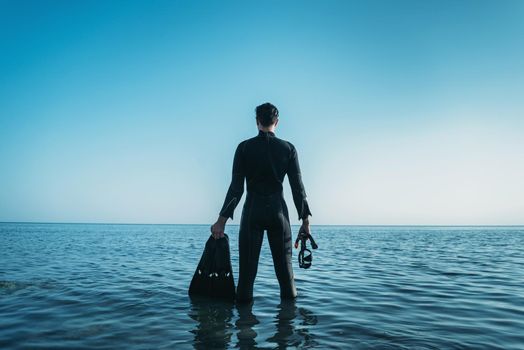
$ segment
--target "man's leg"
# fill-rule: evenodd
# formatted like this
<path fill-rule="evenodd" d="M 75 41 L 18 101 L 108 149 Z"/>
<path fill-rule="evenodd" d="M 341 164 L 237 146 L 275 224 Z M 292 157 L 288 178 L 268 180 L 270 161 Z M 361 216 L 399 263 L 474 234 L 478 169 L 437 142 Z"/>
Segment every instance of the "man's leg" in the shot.
<path fill-rule="evenodd" d="M 254 220 L 255 218 L 252 212 L 254 208 L 250 208 L 242 213 L 239 235 L 239 277 L 236 296 L 237 301 L 250 301 L 253 297 L 253 286 L 257 272 L 259 259 L 263 238 L 264 231 L 261 225 Z"/>
<path fill-rule="evenodd" d="M 292 239 L 291 228 L 288 217 L 287 210 L 284 203 L 282 212 L 278 214 L 278 221 L 268 229 L 268 238 L 274 264 L 275 271 L 280 287 L 280 294 L 282 299 L 291 299 L 296 297 L 297 293 L 294 280 L 294 276 L 292 266 Z"/>

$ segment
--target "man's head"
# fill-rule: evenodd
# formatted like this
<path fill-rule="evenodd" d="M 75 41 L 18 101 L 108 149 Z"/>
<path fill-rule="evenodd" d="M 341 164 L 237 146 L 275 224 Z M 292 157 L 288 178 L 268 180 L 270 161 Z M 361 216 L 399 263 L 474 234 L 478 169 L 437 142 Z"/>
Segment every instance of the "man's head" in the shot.
<path fill-rule="evenodd" d="M 277 108 L 273 104 L 269 103 L 265 103 L 256 107 L 255 112 L 256 110 L 256 116 L 257 124 L 265 128 L 269 127 L 274 126 L 278 123 L 278 119 L 279 113 Z"/>

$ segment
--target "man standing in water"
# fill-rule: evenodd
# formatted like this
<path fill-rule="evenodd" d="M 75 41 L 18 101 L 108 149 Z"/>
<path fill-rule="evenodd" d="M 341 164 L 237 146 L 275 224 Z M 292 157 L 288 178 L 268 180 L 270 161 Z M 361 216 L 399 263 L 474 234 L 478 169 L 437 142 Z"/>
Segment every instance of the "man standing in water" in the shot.
<path fill-rule="evenodd" d="M 276 274 L 280 287 L 280 294 L 282 299 L 291 299 L 297 296 L 292 267 L 292 237 L 287 206 L 283 196 L 283 180 L 287 173 L 295 205 L 302 223 L 301 231 L 310 232 L 308 216 L 311 215 L 302 181 L 296 148 L 291 143 L 275 136 L 275 130 L 279 120 L 278 109 L 269 102 L 256 107 L 256 119 L 258 130 L 258 136 L 242 141 L 237 147 L 234 157 L 231 183 L 217 221 L 210 228 L 215 239 L 223 237 L 226 222 L 229 218 L 233 219 L 233 213 L 244 192 L 244 179 L 247 183 L 247 194 L 241 217 L 239 236 L 239 277 L 237 289 L 237 301 L 250 301 L 253 297 L 253 287 L 257 271 L 264 230 L 267 232 Z"/>

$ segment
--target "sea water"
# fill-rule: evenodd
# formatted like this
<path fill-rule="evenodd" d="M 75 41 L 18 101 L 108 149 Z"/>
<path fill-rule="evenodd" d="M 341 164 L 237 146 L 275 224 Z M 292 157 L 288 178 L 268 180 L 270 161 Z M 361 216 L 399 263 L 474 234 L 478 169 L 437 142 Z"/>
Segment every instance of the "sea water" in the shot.
<path fill-rule="evenodd" d="M 366 349 L 524 349 L 524 227 L 416 227 L 312 226 L 312 232 L 319 246 L 313 253 L 313 266 L 307 270 L 298 268 L 297 251 L 293 251 L 295 279 L 299 295 L 296 301 L 281 302 L 267 239 L 262 248 L 253 305 L 237 305 L 225 302 L 188 299 L 187 290 L 209 234 L 208 225 L 18 224 L 4 222 L 0 227 L 0 349 L 80 349 L 84 348 L 111 349 L 315 348 Z M 238 280 L 238 226 L 227 226 L 235 276 Z"/>

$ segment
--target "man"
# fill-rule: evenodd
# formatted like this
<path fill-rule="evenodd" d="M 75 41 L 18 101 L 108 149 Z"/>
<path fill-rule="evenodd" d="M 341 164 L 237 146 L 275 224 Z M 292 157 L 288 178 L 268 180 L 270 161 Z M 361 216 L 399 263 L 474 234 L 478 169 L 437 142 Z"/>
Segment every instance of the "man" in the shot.
<path fill-rule="evenodd" d="M 276 274 L 280 287 L 280 296 L 284 299 L 291 299 L 297 296 L 292 267 L 292 238 L 287 205 L 284 200 L 282 183 L 287 173 L 295 205 L 302 223 L 301 230 L 310 233 L 308 216 L 311 216 L 301 176 L 297 152 L 292 144 L 275 136 L 275 130 L 279 120 L 278 109 L 269 102 L 256 107 L 257 136 L 243 141 L 238 145 L 234 157 L 231 183 L 217 221 L 210 228 L 215 239 L 223 237 L 226 222 L 229 218 L 233 219 L 233 213 L 244 192 L 244 179 L 247 183 L 247 194 L 241 217 L 239 236 L 239 277 L 237 289 L 237 301 L 250 301 L 253 297 L 253 287 L 257 271 L 264 230 L 267 232 Z"/>

